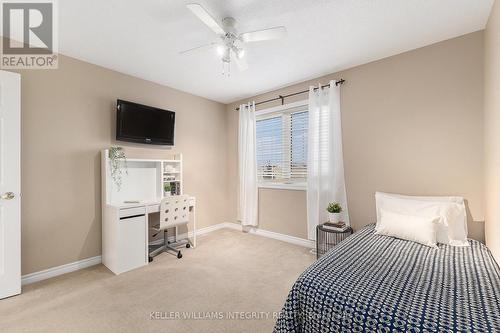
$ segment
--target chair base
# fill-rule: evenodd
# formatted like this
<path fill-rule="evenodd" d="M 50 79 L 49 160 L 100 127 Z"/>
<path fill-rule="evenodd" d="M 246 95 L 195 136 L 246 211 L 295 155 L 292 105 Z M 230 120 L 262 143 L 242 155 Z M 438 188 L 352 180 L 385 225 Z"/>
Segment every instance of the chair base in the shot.
<path fill-rule="evenodd" d="M 164 252 L 170 253 L 174 252 L 178 259 L 182 258 L 182 254 L 180 250 L 171 246 L 161 244 L 163 245 L 150 245 L 149 248 L 149 256 L 148 258 L 149 262 L 152 262 L 154 257 Z"/>
<path fill-rule="evenodd" d="M 178 259 L 182 259 L 182 254 L 178 247 L 185 246 L 186 248 L 190 248 L 192 246 L 189 239 L 176 241 L 172 242 L 165 241 L 166 239 L 166 235 L 164 235 L 164 244 L 148 245 L 148 262 L 152 262 L 154 257 L 164 252 L 171 253 L 176 255 Z"/>

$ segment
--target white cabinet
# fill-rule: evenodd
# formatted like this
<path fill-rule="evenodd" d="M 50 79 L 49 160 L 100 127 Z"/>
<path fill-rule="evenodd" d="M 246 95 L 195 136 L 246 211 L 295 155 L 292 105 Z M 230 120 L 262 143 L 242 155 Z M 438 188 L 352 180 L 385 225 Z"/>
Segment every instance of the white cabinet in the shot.
<path fill-rule="evenodd" d="M 105 207 L 105 217 L 103 221 L 103 247 L 102 260 L 104 265 L 110 269 L 114 274 L 119 274 L 148 264 L 147 245 L 147 216 L 145 207 L 131 207 L 123 208 L 111 206 Z"/>
<path fill-rule="evenodd" d="M 119 221 L 119 226 L 118 235 L 119 239 L 117 252 L 119 257 L 118 259 L 119 263 L 119 273 L 131 270 L 143 266 L 147 264 L 147 249 L 145 245 L 147 242 L 147 236 L 145 232 L 146 228 L 146 215 L 133 216 L 135 215 L 127 217 L 121 217 Z"/>

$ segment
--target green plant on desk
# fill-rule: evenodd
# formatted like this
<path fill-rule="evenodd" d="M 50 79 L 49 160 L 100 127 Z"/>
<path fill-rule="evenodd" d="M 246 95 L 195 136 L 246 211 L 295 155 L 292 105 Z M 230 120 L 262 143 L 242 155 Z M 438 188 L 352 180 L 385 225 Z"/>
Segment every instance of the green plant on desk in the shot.
<path fill-rule="evenodd" d="M 165 183 L 164 188 L 165 193 L 170 194 L 171 194 L 172 186 L 170 184 L 166 184 Z"/>

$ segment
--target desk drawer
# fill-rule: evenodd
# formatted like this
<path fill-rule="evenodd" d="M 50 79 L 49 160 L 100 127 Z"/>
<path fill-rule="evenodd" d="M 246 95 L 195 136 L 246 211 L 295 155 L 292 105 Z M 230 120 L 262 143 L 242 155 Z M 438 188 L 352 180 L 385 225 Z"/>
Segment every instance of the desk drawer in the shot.
<path fill-rule="evenodd" d="M 151 205 L 147 206 L 147 212 L 150 213 L 156 213 L 160 211 L 160 205 L 158 204 L 156 205 Z"/>
<path fill-rule="evenodd" d="M 131 208 L 126 208 L 120 209 L 119 213 L 119 217 L 121 218 L 134 216 L 141 215 L 145 215 L 146 211 L 145 212 L 145 207 L 135 207 Z"/>

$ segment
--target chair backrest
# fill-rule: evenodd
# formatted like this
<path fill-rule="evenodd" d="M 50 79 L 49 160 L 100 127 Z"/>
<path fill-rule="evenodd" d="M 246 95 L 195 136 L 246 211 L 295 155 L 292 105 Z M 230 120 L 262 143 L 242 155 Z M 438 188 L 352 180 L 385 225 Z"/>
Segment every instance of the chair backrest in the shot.
<path fill-rule="evenodd" d="M 185 224 L 189 222 L 189 195 L 176 195 L 174 196 L 165 197 L 160 204 L 160 230 L 164 230 L 168 228 L 171 228 L 180 224 Z"/>

